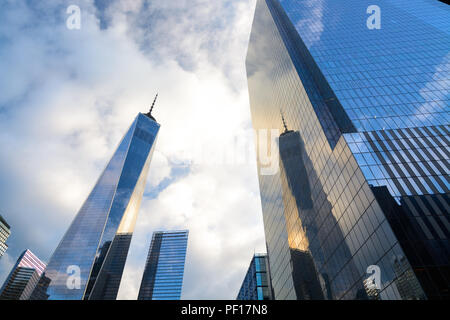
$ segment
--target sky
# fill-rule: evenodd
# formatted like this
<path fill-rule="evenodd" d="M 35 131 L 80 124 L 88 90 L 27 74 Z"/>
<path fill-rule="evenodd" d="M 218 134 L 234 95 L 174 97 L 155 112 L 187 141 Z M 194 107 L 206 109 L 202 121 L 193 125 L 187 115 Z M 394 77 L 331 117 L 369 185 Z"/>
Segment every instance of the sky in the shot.
<path fill-rule="evenodd" d="M 61 1 L 1 0 L 0 7 L 0 213 L 12 227 L 8 251 L 0 260 L 0 284 L 3 282 L 20 253 L 28 248 L 44 261 L 48 260 L 129 126 L 138 112 L 147 112 L 155 94 L 159 95 L 153 114 L 161 125 L 145 191 L 119 293 L 118 299 L 136 299 L 153 230 L 189 229 L 189 236 L 182 299 L 235 299 L 254 252 L 265 252 L 264 234 L 245 68 L 245 57 L 256 0 L 123 0 L 78 0 Z M 81 9 L 80 29 L 67 29 L 66 21 L 70 15 L 66 11 L 71 4 Z"/>

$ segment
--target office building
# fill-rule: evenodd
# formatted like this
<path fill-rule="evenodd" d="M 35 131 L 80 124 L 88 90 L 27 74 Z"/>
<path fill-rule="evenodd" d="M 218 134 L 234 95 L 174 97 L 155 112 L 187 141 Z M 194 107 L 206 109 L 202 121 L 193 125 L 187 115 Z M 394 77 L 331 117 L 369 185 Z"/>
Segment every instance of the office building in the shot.
<path fill-rule="evenodd" d="M 138 296 L 138 300 L 179 300 L 181 296 L 186 253 L 188 240 L 188 230 L 181 231 L 158 231 L 153 233 L 152 239 L 142 279 Z"/>
<path fill-rule="evenodd" d="M 45 268 L 45 264 L 35 255 L 28 249 L 21 254 L 4 283 L 0 291 L 0 300 L 25 300 L 29 299 Z"/>
<path fill-rule="evenodd" d="M 381 0 L 376 3 L 358 0 L 337 1 L 329 0 L 257 0 L 246 63 L 252 122 L 258 136 L 263 130 L 277 129 L 279 133 L 271 143 L 277 143 L 279 154 L 278 169 L 273 175 L 264 170 L 268 165 L 258 157 L 258 173 L 268 254 L 275 299 L 450 299 L 450 254 L 449 105 L 450 23 L 448 6 L 441 2 L 428 0 Z M 368 267 L 379 266 L 380 289 L 368 284 Z M 258 144 L 258 152 L 271 149 Z"/>
<path fill-rule="evenodd" d="M 236 300 L 272 300 L 273 298 L 270 277 L 268 256 L 265 254 L 254 254 L 247 272 L 240 289 Z"/>
<path fill-rule="evenodd" d="M 7 240 L 11 233 L 9 224 L 6 222 L 4 218 L 0 215 L 0 258 L 1 258 L 8 248 L 8 246 L 6 243 Z"/>
<path fill-rule="evenodd" d="M 111 300 L 116 299 L 130 243 L 146 182 L 149 167 L 160 126 L 152 115 L 152 108 L 148 114 L 139 113 L 129 128 L 97 182 L 50 259 L 44 274 L 31 299 L 79 300 L 83 299 L 102 300 Z"/>

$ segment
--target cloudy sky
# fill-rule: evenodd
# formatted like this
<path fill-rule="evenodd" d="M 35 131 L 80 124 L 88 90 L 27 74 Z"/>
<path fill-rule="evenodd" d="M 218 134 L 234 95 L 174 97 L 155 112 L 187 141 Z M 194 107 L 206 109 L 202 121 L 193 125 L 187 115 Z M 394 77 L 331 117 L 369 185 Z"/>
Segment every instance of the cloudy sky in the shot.
<path fill-rule="evenodd" d="M 12 227 L 8 251 L 0 260 L 0 285 L 20 253 L 27 247 L 47 262 L 122 137 L 138 112 L 146 112 L 157 91 L 160 95 L 154 113 L 161 127 L 149 174 L 148 182 L 133 238 L 119 294 L 120 299 L 136 299 L 152 232 L 156 230 L 190 229 L 182 299 L 235 299 L 253 253 L 265 251 L 263 226 L 244 62 L 253 14 L 255 0 L 95 0 L 45 1 L 1 0 L 0 7 L 0 212 Z M 66 27 L 67 7 L 73 4 L 81 8 L 81 29 L 70 30 Z"/>

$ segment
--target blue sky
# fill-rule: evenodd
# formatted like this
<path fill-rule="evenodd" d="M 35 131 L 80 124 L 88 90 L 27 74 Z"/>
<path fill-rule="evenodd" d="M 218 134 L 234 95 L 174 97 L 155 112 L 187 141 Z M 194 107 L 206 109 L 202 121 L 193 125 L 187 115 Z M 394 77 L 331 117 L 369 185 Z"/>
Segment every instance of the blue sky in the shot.
<path fill-rule="evenodd" d="M 160 95 L 154 113 L 161 126 L 145 192 L 119 294 L 120 299 L 136 299 L 151 235 L 154 230 L 190 229 L 183 293 L 182 297 L 188 299 L 235 299 L 253 252 L 265 252 L 264 235 L 244 63 L 255 2 L 251 0 L 105 1 L 55 1 L 2 0 L 0 4 L 0 178 L 0 212 L 12 227 L 7 254 L 0 260 L 0 284 L 20 253 L 28 247 L 43 260 L 48 259 L 95 182 L 122 136 L 138 112 L 147 110 L 157 91 Z M 81 8 L 81 30 L 69 30 L 66 26 L 66 8 L 73 4 Z"/>

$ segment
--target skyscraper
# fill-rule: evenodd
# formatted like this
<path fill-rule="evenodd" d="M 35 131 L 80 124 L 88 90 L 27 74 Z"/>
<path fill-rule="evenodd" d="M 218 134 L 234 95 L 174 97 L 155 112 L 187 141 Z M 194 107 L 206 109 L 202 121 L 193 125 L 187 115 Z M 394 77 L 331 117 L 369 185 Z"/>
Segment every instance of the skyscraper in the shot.
<path fill-rule="evenodd" d="M 240 289 L 236 300 L 271 300 L 273 299 L 269 269 L 269 263 L 267 254 L 254 254 L 247 272 Z"/>
<path fill-rule="evenodd" d="M 21 254 L 9 275 L 6 279 L 0 291 L 0 300 L 28 300 L 45 268 L 45 264 L 28 249 Z"/>
<path fill-rule="evenodd" d="M 152 239 L 145 268 L 142 279 L 138 296 L 138 300 L 179 300 L 181 296 L 184 270 L 188 238 L 188 230 L 181 231 L 158 231 L 153 233 Z"/>
<path fill-rule="evenodd" d="M 8 246 L 6 243 L 7 240 L 11 233 L 10 228 L 10 227 L 3 217 L 0 214 L 0 259 L 6 251 L 8 247 Z"/>
<path fill-rule="evenodd" d="M 370 1 L 352 0 L 343 1 L 321 0 L 257 0 L 246 62 L 252 121 L 255 130 L 278 129 L 279 169 L 275 174 L 264 174 L 265 163 L 258 158 L 258 172 L 266 238 L 275 299 L 431 299 L 450 298 L 450 280 L 449 115 L 449 84 L 450 55 L 448 51 L 450 23 L 448 5 L 434 1 L 379 0 L 374 7 Z M 371 276 L 380 278 L 379 288 L 367 283 Z M 379 274 L 368 274 L 368 270 L 379 270 Z"/>
<path fill-rule="evenodd" d="M 93 189 L 84 203 L 55 251 L 48 264 L 44 274 L 32 297 L 34 299 L 43 299 L 46 295 L 50 299 L 65 299 L 69 300 L 92 299 L 116 299 L 130 243 L 146 182 L 149 167 L 157 136 L 160 126 L 151 114 L 152 108 L 148 114 L 139 113 L 131 125 Z"/>

